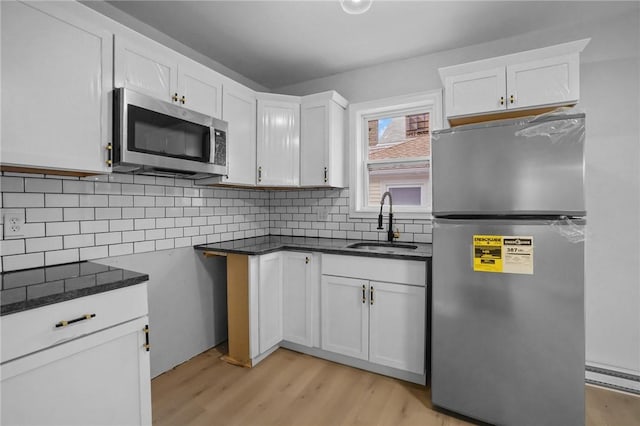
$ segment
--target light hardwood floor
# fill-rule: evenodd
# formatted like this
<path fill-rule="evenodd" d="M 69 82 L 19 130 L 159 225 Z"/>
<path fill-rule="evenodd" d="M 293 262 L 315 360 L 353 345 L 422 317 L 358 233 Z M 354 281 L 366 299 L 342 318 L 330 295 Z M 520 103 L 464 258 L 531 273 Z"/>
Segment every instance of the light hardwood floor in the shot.
<path fill-rule="evenodd" d="M 220 360 L 222 349 L 214 348 L 163 374 L 152 381 L 153 424 L 158 426 L 209 425 L 395 425 L 472 425 L 460 417 L 454 417 L 432 409 L 428 388 L 341 365 L 284 349 L 279 349 L 255 368 L 249 369 L 230 365 Z M 640 398 L 587 385 L 586 398 L 586 425 L 591 426 L 640 426 Z"/>

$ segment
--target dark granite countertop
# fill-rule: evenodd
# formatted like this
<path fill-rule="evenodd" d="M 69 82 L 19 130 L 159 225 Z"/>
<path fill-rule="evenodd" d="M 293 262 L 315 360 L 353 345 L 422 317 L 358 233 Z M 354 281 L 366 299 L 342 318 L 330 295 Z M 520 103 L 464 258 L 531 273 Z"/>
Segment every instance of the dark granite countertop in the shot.
<path fill-rule="evenodd" d="M 88 261 L 36 268 L 2 273 L 0 277 L 0 315 L 11 314 L 80 297 L 108 291 L 141 283 L 149 279 L 149 275 Z"/>
<path fill-rule="evenodd" d="M 373 249 L 361 248 L 350 248 L 346 246 L 362 242 L 373 243 L 378 243 L 378 241 L 371 241 L 306 237 L 278 236 L 270 235 L 264 236 L 199 245 L 193 247 L 198 250 L 251 255 L 260 255 L 282 250 L 299 251 L 311 251 L 335 254 L 374 257 L 391 258 L 413 260 L 426 260 L 432 257 L 432 245 L 427 243 L 415 243 L 395 242 L 399 244 L 410 244 L 418 247 L 411 250 L 399 248 L 385 247 L 378 247 Z"/>

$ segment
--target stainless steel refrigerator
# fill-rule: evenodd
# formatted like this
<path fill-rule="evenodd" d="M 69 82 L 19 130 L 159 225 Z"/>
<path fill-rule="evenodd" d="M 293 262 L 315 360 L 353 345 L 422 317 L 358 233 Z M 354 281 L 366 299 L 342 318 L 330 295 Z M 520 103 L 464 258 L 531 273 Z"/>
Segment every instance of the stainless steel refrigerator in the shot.
<path fill-rule="evenodd" d="M 433 234 L 432 355 L 431 382 L 433 404 L 482 421 L 502 425 L 584 425 L 584 386 L 585 348 L 584 311 L 584 246 L 585 208 L 583 187 L 585 115 L 565 113 L 471 125 L 434 132 L 432 140 L 434 225 Z"/>

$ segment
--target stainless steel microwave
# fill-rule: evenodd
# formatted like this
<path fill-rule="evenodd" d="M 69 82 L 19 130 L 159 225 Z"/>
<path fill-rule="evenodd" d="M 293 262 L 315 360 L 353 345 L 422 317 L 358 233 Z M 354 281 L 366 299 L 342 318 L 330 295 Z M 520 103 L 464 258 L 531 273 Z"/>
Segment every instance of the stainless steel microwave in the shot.
<path fill-rule="evenodd" d="M 114 89 L 113 115 L 114 141 L 112 152 L 112 161 L 113 171 L 119 172 L 181 177 L 195 179 L 227 174 L 228 155 L 227 142 L 227 122 L 124 88 Z"/>

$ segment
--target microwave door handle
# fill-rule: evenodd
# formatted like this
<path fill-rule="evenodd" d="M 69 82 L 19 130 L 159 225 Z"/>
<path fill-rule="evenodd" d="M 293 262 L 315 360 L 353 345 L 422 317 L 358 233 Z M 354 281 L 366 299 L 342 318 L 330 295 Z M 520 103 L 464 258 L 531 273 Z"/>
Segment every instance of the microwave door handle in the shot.
<path fill-rule="evenodd" d="M 213 126 L 211 127 L 210 128 L 210 150 L 209 154 L 208 163 L 213 164 L 214 164 L 215 160 L 215 156 L 216 152 L 215 153 L 216 146 L 215 141 L 216 135 L 215 137 L 216 132 L 215 128 Z"/>

